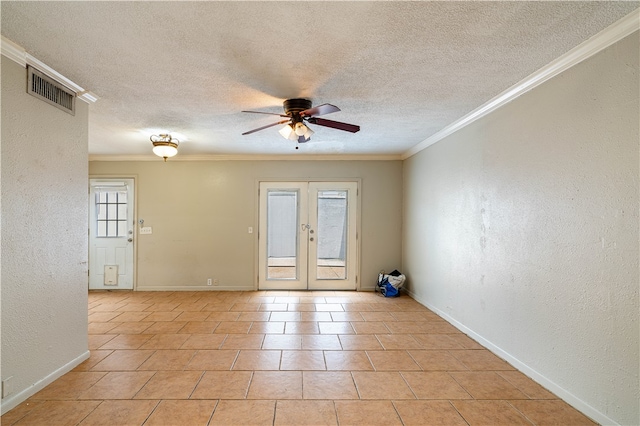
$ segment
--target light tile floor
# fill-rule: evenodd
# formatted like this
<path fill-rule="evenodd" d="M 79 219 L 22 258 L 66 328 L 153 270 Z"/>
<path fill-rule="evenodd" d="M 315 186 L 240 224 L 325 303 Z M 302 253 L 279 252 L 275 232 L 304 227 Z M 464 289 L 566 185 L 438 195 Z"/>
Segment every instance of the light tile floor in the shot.
<path fill-rule="evenodd" d="M 258 291 L 254 292 L 90 292 L 89 297 L 89 359 L 2 417 L 2 425 L 263 425 L 480 425 L 551 424 L 574 425 L 593 424 L 589 419 L 522 374 L 408 296 L 388 300 L 373 292 L 330 292 Z"/>

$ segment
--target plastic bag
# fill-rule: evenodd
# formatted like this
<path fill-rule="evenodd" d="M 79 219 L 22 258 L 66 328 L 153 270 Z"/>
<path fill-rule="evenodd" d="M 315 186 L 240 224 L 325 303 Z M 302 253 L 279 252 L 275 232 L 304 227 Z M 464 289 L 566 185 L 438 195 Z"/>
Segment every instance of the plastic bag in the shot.
<path fill-rule="evenodd" d="M 384 271 L 381 271 L 378 276 L 378 281 L 375 287 L 386 297 L 395 297 L 400 295 L 400 289 L 404 284 L 406 277 L 398 271 L 395 270 L 389 274 L 385 274 Z"/>
<path fill-rule="evenodd" d="M 395 297 L 399 295 L 399 290 L 396 288 L 385 279 L 381 286 L 379 286 L 381 294 L 386 297 Z"/>

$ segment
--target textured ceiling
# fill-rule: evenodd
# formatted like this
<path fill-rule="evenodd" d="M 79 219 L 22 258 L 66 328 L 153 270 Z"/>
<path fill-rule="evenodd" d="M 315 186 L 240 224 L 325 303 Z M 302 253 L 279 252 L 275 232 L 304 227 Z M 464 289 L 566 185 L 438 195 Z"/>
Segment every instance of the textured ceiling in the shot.
<path fill-rule="evenodd" d="M 90 154 L 150 154 L 149 134 L 167 130 L 183 138 L 179 154 L 401 154 L 637 8 L 638 2 L 120 2 L 1 2 L 1 34 L 24 48 L 27 52 L 101 98 L 90 106 L 89 145 Z M 332 102 L 343 110 L 326 118 L 361 125 L 361 132 L 354 134 L 317 126 L 312 140 L 295 151 L 295 143 L 282 138 L 274 127 L 244 137 L 242 132 L 277 121 L 278 117 L 241 113 L 246 109 L 282 113 L 282 100 L 293 97 L 309 97 L 315 105 Z"/>

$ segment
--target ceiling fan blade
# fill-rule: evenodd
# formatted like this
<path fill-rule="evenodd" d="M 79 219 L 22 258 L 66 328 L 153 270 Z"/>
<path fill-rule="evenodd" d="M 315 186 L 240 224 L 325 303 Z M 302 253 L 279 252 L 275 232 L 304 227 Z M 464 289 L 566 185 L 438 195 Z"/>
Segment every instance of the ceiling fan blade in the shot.
<path fill-rule="evenodd" d="M 247 113 L 265 114 L 268 115 L 274 115 L 282 117 L 288 117 L 290 116 L 286 115 L 275 113 L 266 112 L 252 111 L 242 111 L 240 112 Z"/>
<path fill-rule="evenodd" d="M 312 117 L 331 113 L 340 111 L 339 108 L 331 104 L 323 104 L 318 106 L 301 111 L 300 114 L 301 116 Z"/>
<path fill-rule="evenodd" d="M 286 119 L 288 120 L 284 120 L 274 123 L 264 126 L 258 128 L 242 133 L 242 135 L 246 135 L 251 134 L 258 131 L 271 127 L 281 124 L 287 123 L 291 120 Z"/>
<path fill-rule="evenodd" d="M 360 126 L 346 123 L 329 120 L 321 118 L 312 117 L 308 119 L 308 123 L 316 124 L 322 126 L 350 132 L 354 133 L 360 131 Z"/>

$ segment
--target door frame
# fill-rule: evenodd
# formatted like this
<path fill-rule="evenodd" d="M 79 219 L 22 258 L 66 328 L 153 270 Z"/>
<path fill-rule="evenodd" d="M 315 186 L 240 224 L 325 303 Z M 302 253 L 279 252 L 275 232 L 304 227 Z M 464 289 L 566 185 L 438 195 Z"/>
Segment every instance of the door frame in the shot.
<path fill-rule="evenodd" d="M 88 182 L 87 205 L 90 201 L 91 183 L 91 179 L 111 179 L 115 180 L 122 179 L 132 179 L 134 182 L 133 194 L 134 198 L 133 207 L 133 245 L 133 286 L 132 291 L 137 291 L 137 258 L 138 246 L 137 241 L 139 233 L 137 214 L 138 206 L 138 198 L 137 194 L 138 190 L 138 174 L 89 174 L 87 184 Z M 91 265 L 89 262 L 90 258 L 90 244 L 89 237 L 90 227 L 92 223 L 90 216 L 88 219 L 87 237 L 88 244 L 87 261 L 88 266 L 87 283 L 87 289 L 89 289 L 89 276 Z"/>
<path fill-rule="evenodd" d="M 362 287 L 361 276 L 361 213 L 362 199 L 361 195 L 362 189 L 362 178 L 345 178 L 326 177 L 314 178 L 290 178 L 284 177 L 276 178 L 257 178 L 254 185 L 254 231 L 254 265 L 254 282 L 253 287 L 255 291 L 259 291 L 259 275 L 260 271 L 259 260 L 259 249 L 260 241 L 258 233 L 260 232 L 259 226 L 260 222 L 260 183 L 287 182 L 297 183 L 302 182 L 353 182 L 357 183 L 356 202 L 356 257 L 354 260 L 354 269 L 356 276 L 356 286 L 355 291 L 360 291 Z M 285 291 L 335 291 L 333 290 L 282 290 Z M 279 291 L 277 290 L 264 290 L 267 291 Z"/>

